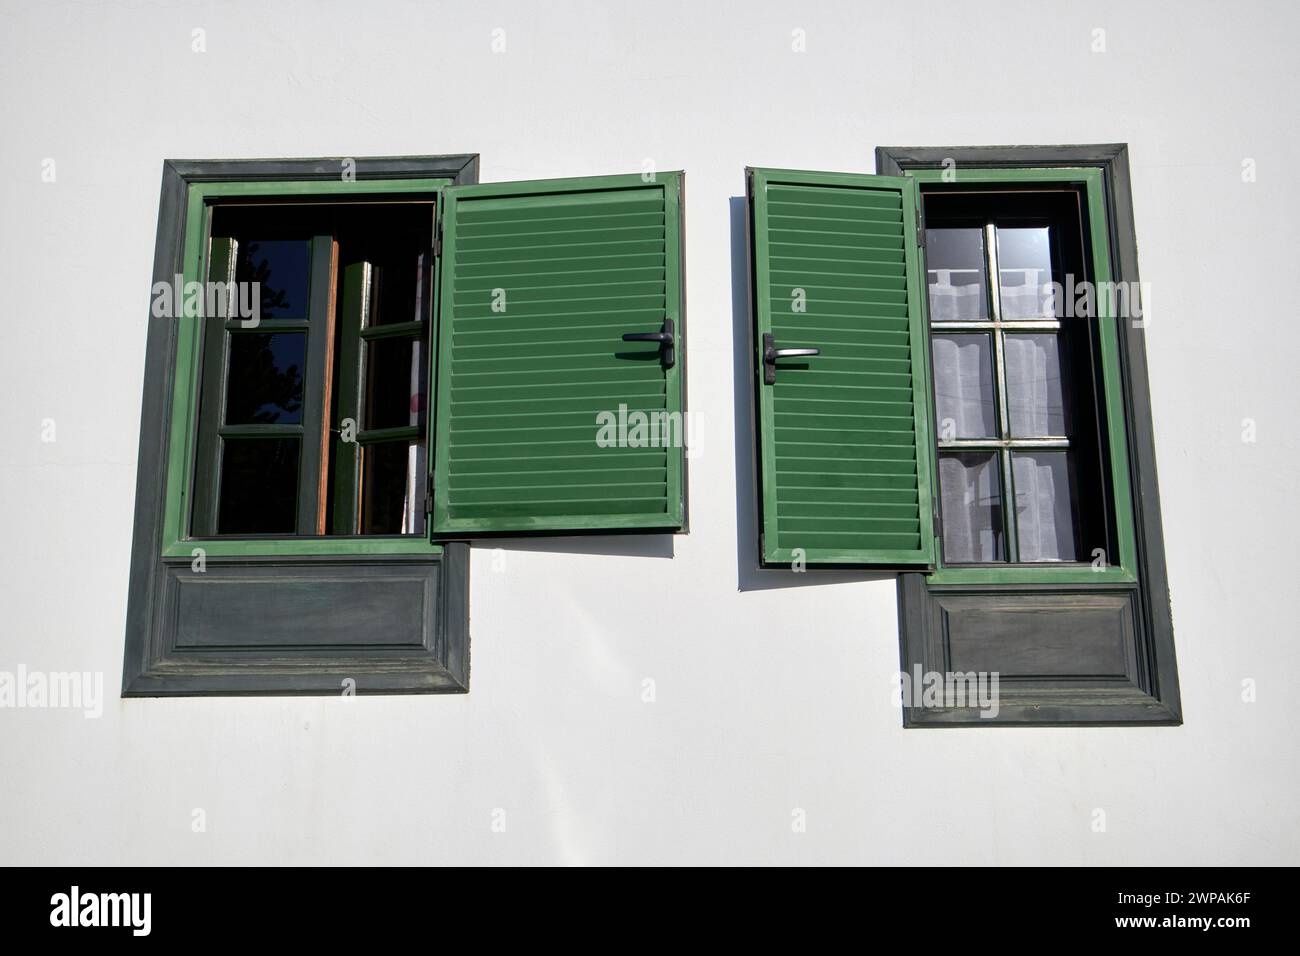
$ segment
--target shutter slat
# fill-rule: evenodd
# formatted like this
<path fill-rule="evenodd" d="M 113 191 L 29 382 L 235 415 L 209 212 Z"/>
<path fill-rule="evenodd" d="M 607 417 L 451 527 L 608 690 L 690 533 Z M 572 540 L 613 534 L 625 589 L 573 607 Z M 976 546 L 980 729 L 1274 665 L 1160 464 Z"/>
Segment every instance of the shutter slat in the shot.
<path fill-rule="evenodd" d="M 622 285 L 620 295 L 601 294 L 601 285 L 581 286 L 565 286 L 563 294 L 551 289 L 546 292 L 524 289 L 508 297 L 508 313 L 517 317 L 526 316 L 538 319 L 576 319 L 587 313 L 621 313 L 651 309 L 663 313 L 665 300 L 664 289 L 657 283 L 631 283 Z M 453 309 L 462 313 L 461 321 L 470 329 L 492 327 L 494 318 L 503 313 L 492 310 L 491 291 L 455 292 L 449 302 Z"/>
<path fill-rule="evenodd" d="M 533 414 L 547 415 L 580 412 L 586 415 L 593 424 L 593 433 L 597 414 L 609 408 L 608 399 L 579 396 L 564 398 L 531 397 L 524 399 L 484 399 L 468 403 L 467 407 L 457 410 L 457 419 L 480 423 L 489 417 L 504 422 L 509 422 Z M 653 396 L 632 396 L 625 399 L 628 409 L 647 408 L 647 399 Z M 665 408 L 661 401 L 659 409 Z"/>
<path fill-rule="evenodd" d="M 542 243 L 554 235 L 569 239 L 575 236 L 589 237 L 594 240 L 601 232 L 632 230 L 655 230 L 658 236 L 664 225 L 664 216 L 659 213 L 621 216 L 600 221 L 590 218 L 526 220 L 500 223 L 482 222 L 469 222 L 460 224 L 460 235 L 477 243 L 484 241 L 507 240 L 513 243 L 533 237 Z"/>
<path fill-rule="evenodd" d="M 537 358 L 544 357 L 556 367 L 562 367 L 566 361 L 581 359 L 575 366 L 596 359 L 607 359 L 612 362 L 607 342 L 601 339 L 569 339 L 553 340 L 549 337 L 538 337 L 531 341 L 503 341 L 499 344 L 461 344 L 458 336 L 453 345 L 457 362 L 472 370 L 474 363 L 490 361 L 505 363 L 515 362 L 536 364 Z M 644 347 L 654 343 L 626 343 L 627 353 L 658 359 L 658 349 Z"/>
<path fill-rule="evenodd" d="M 765 384 L 761 355 L 757 355 L 764 561 L 773 565 L 801 557 L 806 561 L 906 567 L 926 567 L 933 562 L 927 367 L 916 239 L 914 183 L 897 178 L 755 170 L 750 178 L 758 343 L 770 332 L 776 348 L 819 348 L 820 355 L 777 360 L 775 384 Z"/>
<path fill-rule="evenodd" d="M 625 279 L 617 270 L 644 268 L 663 270 L 664 256 L 657 253 L 614 253 L 598 256 L 577 256 L 543 255 L 540 250 L 531 256 L 489 257 L 462 263 L 459 270 L 462 279 L 471 279 L 478 276 L 507 278 L 518 277 L 525 278 L 539 274 L 565 276 L 600 276 L 605 279 L 605 284 L 618 285 Z M 574 281 L 575 285 L 587 284 Z"/>
<path fill-rule="evenodd" d="M 620 312 L 633 305 L 632 299 L 655 296 L 662 303 L 664 287 L 661 279 L 637 280 L 611 274 L 607 275 L 594 268 L 574 275 L 595 281 L 575 281 L 569 276 L 564 276 L 565 281 L 552 286 L 538 286 L 527 283 L 528 276 L 500 271 L 495 274 L 485 270 L 482 276 L 505 284 L 473 283 L 459 286 L 453 290 L 453 303 L 458 307 L 473 311 L 476 304 L 484 307 L 477 317 L 488 318 L 508 313 L 527 314 L 518 307 L 521 302 L 533 304 L 535 314 L 564 314 L 565 309 L 577 312 L 588 311 L 591 301 L 604 301 L 609 309 Z M 506 293 L 505 298 L 497 300 L 498 287 Z M 513 277 L 522 280 L 516 285 L 509 282 Z M 478 275 L 469 275 L 471 280 Z"/>
<path fill-rule="evenodd" d="M 666 426 L 669 438 L 681 433 L 680 340 L 675 364 L 666 369 L 657 343 L 622 342 L 624 332 L 660 332 L 670 318 L 681 333 L 679 174 L 659 175 L 653 184 L 631 177 L 450 188 L 443 209 L 444 242 L 439 333 L 436 461 L 433 529 L 436 537 L 549 530 L 575 531 L 614 528 L 674 529 L 683 526 L 681 447 L 657 447 L 658 434 L 636 432 L 638 422 Z"/>
<path fill-rule="evenodd" d="M 547 491 L 540 496 L 545 500 L 556 500 L 562 489 L 589 488 L 573 470 L 551 469 L 525 474 L 512 471 L 487 474 L 481 472 L 468 475 L 449 475 L 449 484 L 460 492 L 533 489 Z M 612 469 L 601 476 L 601 485 L 616 489 L 624 485 L 667 484 L 666 472 L 662 467 Z M 508 497 L 516 497 L 512 492 Z"/>
<path fill-rule="evenodd" d="M 663 234 L 663 222 L 657 217 L 653 222 L 583 228 L 551 229 L 543 231 L 508 232 L 498 231 L 490 233 L 462 232 L 459 240 L 465 250 L 474 251 L 493 247 L 499 243 L 505 249 L 514 250 L 534 248 L 546 248 L 596 243 L 661 242 Z"/>
<path fill-rule="evenodd" d="M 498 322 L 474 324 L 472 318 L 454 334 L 453 343 L 493 345 L 499 342 L 503 336 L 508 336 L 508 341 L 558 341 L 571 340 L 580 336 L 596 336 L 603 342 L 611 330 L 623 330 L 626 325 L 634 329 L 639 326 L 651 326 L 663 313 L 662 308 L 643 308 L 622 313 L 600 312 L 567 315 L 562 324 L 540 323 L 537 316 L 503 318 Z"/>
<path fill-rule="evenodd" d="M 480 200 L 477 209 L 466 208 L 458 220 L 466 226 L 510 223 L 527 231 L 540 230 L 543 224 L 550 224 L 552 228 L 573 228 L 585 223 L 607 226 L 611 220 L 620 221 L 627 217 L 649 215 L 663 221 L 663 210 L 660 197 L 649 194 L 635 201 L 610 201 L 591 191 L 567 196 L 556 194 L 539 198 L 537 205 L 520 202 L 518 197 L 502 197 Z M 460 194 L 467 198 L 473 187 L 461 187 Z"/>
<path fill-rule="evenodd" d="M 885 237 L 896 239 L 902 235 L 902 227 L 894 225 L 845 219 L 830 221 L 806 213 L 798 215 L 781 215 L 771 217 L 772 226 L 783 230 L 777 234 L 792 241 L 797 239 L 796 233 L 803 233 L 820 238 L 822 242 L 832 241 L 841 242 L 847 237 Z"/>

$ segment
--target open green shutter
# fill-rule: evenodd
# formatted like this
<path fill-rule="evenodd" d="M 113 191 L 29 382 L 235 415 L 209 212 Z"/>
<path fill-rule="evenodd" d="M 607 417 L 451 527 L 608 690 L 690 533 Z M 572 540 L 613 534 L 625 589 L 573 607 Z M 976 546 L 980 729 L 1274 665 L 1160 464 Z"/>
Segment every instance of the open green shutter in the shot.
<path fill-rule="evenodd" d="M 914 181 L 896 177 L 755 169 L 748 173 L 756 329 L 755 354 L 762 520 L 762 556 L 764 564 L 816 563 L 911 567 L 932 567 L 934 549 L 927 344 L 917 226 L 917 195 Z M 773 357 L 771 350 L 818 349 L 817 355 Z"/>
<path fill-rule="evenodd" d="M 637 175 L 451 187 L 445 192 L 442 210 L 442 266 L 439 305 L 432 535 L 441 539 L 465 535 L 615 529 L 680 529 L 683 525 L 683 393 L 684 341 L 681 266 L 681 173 L 667 173 L 647 182 Z M 668 341 L 623 341 L 624 334 L 664 336 Z"/>

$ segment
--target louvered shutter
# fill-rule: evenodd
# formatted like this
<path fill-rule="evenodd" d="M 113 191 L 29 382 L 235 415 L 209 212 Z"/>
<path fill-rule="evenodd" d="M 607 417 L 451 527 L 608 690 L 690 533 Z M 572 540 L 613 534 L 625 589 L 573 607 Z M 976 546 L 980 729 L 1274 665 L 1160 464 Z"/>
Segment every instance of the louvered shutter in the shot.
<path fill-rule="evenodd" d="M 797 562 L 905 567 L 932 566 L 934 551 L 928 364 L 914 181 L 896 177 L 751 169 L 749 179 L 755 318 L 755 350 L 763 563 L 776 565 Z M 818 349 L 817 355 L 773 357 L 773 350 Z"/>
<path fill-rule="evenodd" d="M 681 173 L 668 173 L 647 182 L 636 176 L 449 187 L 443 202 L 436 397 L 433 537 L 614 529 L 680 529 L 684 522 L 683 323 L 681 249 Z M 660 336 L 667 341 L 624 341 L 623 335 Z"/>

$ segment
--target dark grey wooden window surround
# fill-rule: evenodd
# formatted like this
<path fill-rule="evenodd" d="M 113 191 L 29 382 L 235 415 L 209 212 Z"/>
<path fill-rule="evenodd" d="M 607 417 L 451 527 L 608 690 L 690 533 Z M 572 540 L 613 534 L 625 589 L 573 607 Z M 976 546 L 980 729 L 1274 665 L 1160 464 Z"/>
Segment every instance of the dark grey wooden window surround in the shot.
<path fill-rule="evenodd" d="M 163 558 L 161 545 L 176 346 L 176 320 L 149 316 L 122 696 L 300 694 L 338 695 L 353 686 L 356 693 L 452 693 L 468 691 L 468 545 L 448 542 L 441 557 L 328 555 L 269 558 L 207 558 L 205 573 L 192 573 L 189 558 Z M 188 184 L 206 182 L 340 180 L 343 159 L 299 160 L 168 161 L 164 163 L 153 281 L 169 282 L 182 269 Z M 457 184 L 477 183 L 478 155 L 356 158 L 356 180 L 450 178 Z"/>
<path fill-rule="evenodd" d="M 1137 583 L 1128 585 L 931 585 L 921 572 L 899 575 L 901 667 L 905 673 L 1000 671 L 1000 709 L 997 718 L 982 719 L 978 708 L 904 708 L 904 726 L 1001 725 L 1178 725 L 1182 719 L 1160 513 L 1143 330 L 1132 321 L 1121 321 L 1119 341 L 1137 549 Z M 877 148 L 876 165 L 879 174 L 902 175 L 909 169 L 942 169 L 945 160 L 954 160 L 958 168 L 1095 167 L 1103 171 L 1113 278 L 1136 285 L 1139 277 L 1126 145 L 1045 147 Z"/>

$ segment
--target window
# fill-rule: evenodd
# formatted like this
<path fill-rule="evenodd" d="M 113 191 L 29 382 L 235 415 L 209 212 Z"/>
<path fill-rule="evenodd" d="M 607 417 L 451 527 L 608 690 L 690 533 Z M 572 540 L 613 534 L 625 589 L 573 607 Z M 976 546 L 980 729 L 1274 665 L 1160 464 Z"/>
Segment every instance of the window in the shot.
<path fill-rule="evenodd" d="M 1119 313 L 1107 295 L 1138 288 L 1125 152 L 1121 147 L 879 151 L 885 176 L 753 169 L 748 173 L 761 557 L 764 565 L 850 566 L 899 569 L 902 672 L 1000 679 L 997 716 L 967 702 L 904 706 L 906 726 L 964 723 L 1178 723 L 1180 710 L 1163 563 L 1140 314 L 1135 297 L 1120 297 L 1129 312 Z"/>
<path fill-rule="evenodd" d="M 1064 303 L 1053 293 L 1084 281 L 1087 274 L 1082 237 L 1082 196 L 1074 189 L 1015 190 L 966 189 L 922 192 L 924 238 L 937 437 L 942 565 L 1089 562 L 1115 554 L 1107 512 L 1110 482 L 1105 472 L 1104 421 L 1097 404 L 1101 349 L 1094 322 L 1064 318 Z"/>
<path fill-rule="evenodd" d="M 127 695 L 464 691 L 468 680 L 467 538 L 489 535 L 635 530 L 673 532 L 685 529 L 684 445 L 680 427 L 655 430 L 650 441 L 602 440 L 604 418 L 641 416 L 664 427 L 684 416 L 681 173 L 476 185 L 476 156 L 342 161 L 167 162 L 148 353 L 124 690 Z M 157 307 L 173 285 L 175 310 Z"/>
<path fill-rule="evenodd" d="M 435 233 L 435 202 L 418 200 L 403 202 L 249 203 L 214 206 L 208 276 L 213 281 L 259 290 L 255 320 L 233 316 L 204 324 L 197 457 L 191 532 L 193 536 L 423 534 L 432 256 Z"/>

